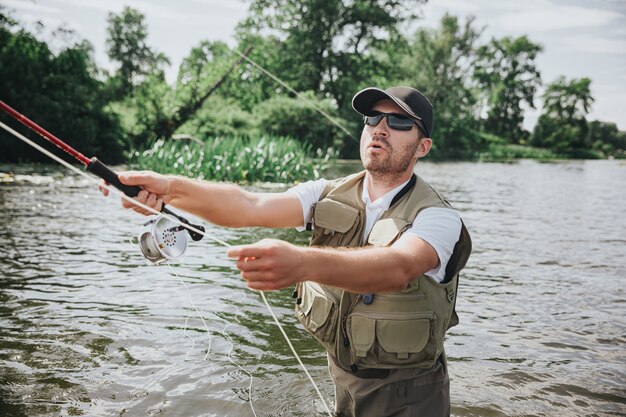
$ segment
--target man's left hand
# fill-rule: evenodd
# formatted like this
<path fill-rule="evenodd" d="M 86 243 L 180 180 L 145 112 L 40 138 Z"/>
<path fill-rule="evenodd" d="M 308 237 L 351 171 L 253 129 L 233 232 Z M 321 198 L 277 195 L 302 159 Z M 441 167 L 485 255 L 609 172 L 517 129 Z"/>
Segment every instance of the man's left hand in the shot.
<path fill-rule="evenodd" d="M 237 267 L 241 272 L 242 277 L 247 281 L 249 288 L 263 291 L 280 289 L 288 287 L 304 279 L 306 272 L 303 264 L 304 248 L 299 247 L 280 240 L 272 239 L 265 239 L 254 244 L 232 247 L 228 249 L 227 254 L 229 258 L 237 258 Z"/>

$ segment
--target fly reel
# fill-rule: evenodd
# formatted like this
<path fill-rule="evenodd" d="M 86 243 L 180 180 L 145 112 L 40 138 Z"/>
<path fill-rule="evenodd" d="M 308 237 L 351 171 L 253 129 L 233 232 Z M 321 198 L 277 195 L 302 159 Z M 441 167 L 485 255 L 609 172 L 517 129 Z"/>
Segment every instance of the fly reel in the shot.
<path fill-rule="evenodd" d="M 186 251 L 188 244 L 188 239 L 186 229 L 165 216 L 159 215 L 143 224 L 140 233 L 133 238 L 133 243 L 138 243 L 142 253 L 146 259 L 155 264 L 161 264 L 182 257 Z"/>

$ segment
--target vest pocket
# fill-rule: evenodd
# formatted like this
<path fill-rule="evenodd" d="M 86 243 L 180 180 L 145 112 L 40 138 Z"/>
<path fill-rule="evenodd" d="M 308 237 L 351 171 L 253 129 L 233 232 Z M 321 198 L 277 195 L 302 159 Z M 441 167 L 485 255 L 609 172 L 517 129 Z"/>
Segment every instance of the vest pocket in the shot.
<path fill-rule="evenodd" d="M 368 313 L 360 312 L 349 315 L 347 323 L 347 332 L 350 339 L 351 358 L 353 365 L 378 368 L 401 367 L 428 367 L 432 363 L 436 347 L 435 338 L 431 336 L 434 329 L 435 316 L 433 312 L 387 313 L 376 312 Z"/>
<path fill-rule="evenodd" d="M 300 305 L 296 305 L 296 311 L 298 320 L 302 323 L 305 329 L 310 333 L 328 350 L 333 351 L 338 321 L 339 297 L 329 290 L 322 287 L 319 284 L 310 282 L 304 282 L 300 287 L 302 300 Z"/>

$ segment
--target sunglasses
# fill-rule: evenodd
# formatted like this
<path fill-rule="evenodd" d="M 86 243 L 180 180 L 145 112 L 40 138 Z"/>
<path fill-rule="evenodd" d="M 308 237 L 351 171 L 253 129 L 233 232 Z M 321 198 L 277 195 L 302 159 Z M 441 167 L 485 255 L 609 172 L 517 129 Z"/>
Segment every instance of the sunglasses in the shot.
<path fill-rule="evenodd" d="M 363 120 L 365 125 L 372 126 L 377 126 L 383 118 L 386 118 L 386 122 L 389 128 L 396 130 L 403 131 L 410 131 L 414 125 L 419 129 L 422 130 L 422 129 L 418 122 L 404 115 L 392 113 L 385 113 L 377 112 L 377 114 L 370 116 L 364 116 Z"/>

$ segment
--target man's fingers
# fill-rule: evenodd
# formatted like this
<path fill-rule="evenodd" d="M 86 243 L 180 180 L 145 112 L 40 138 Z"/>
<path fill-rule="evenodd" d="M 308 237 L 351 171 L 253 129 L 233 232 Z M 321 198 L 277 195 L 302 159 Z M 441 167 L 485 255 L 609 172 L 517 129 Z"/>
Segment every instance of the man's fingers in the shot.
<path fill-rule="evenodd" d="M 145 173 L 141 172 L 132 171 L 128 171 L 122 173 L 118 175 L 119 181 L 126 185 L 142 185 L 148 182 L 151 178 L 150 174 Z"/>
<path fill-rule="evenodd" d="M 155 207 L 157 202 L 157 198 L 156 195 L 152 194 L 149 194 L 146 200 L 145 206 L 146 205 L 150 207 Z"/>
<path fill-rule="evenodd" d="M 247 286 L 252 289 L 264 291 L 268 291 L 277 290 L 288 287 L 293 283 L 287 279 L 275 280 L 269 273 L 265 272 L 245 272 L 247 273 L 242 273 L 242 277 L 247 281 Z"/>
<path fill-rule="evenodd" d="M 98 187 L 100 191 L 105 197 L 109 195 L 109 190 L 103 186 L 107 186 L 111 185 L 107 182 L 103 180 L 102 179 Z"/>
<path fill-rule="evenodd" d="M 237 260 L 237 267 L 241 272 L 248 271 L 261 271 L 270 269 L 274 266 L 271 260 L 266 259 L 268 258 L 244 257 Z"/>
<path fill-rule="evenodd" d="M 263 256 L 264 252 L 264 249 L 254 245 L 244 245 L 242 246 L 236 246 L 228 248 L 227 253 L 228 258 L 254 258 Z"/>
<path fill-rule="evenodd" d="M 159 212 L 163 204 L 162 200 L 156 195 L 148 192 L 145 190 L 141 190 L 137 196 L 132 199 L 137 202 L 150 207 Z M 122 199 L 122 206 L 125 208 L 130 208 L 139 213 L 147 216 L 155 213 L 149 211 L 126 199 Z"/>

